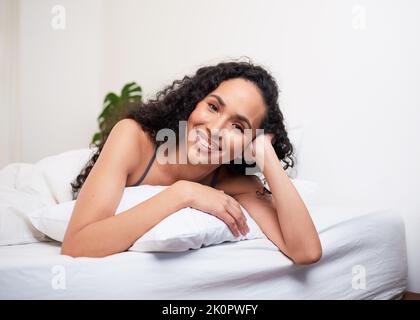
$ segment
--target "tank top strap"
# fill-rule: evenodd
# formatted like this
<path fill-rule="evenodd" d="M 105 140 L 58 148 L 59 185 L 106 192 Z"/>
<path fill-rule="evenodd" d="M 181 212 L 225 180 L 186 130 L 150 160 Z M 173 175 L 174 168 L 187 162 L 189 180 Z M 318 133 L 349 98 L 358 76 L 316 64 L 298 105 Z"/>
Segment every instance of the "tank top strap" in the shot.
<path fill-rule="evenodd" d="M 212 178 L 211 182 L 210 186 L 211 184 L 211 187 L 214 187 L 216 183 L 218 175 L 219 175 L 220 170 L 221 166 L 219 166 L 216 170 L 216 171 Z"/>
<path fill-rule="evenodd" d="M 154 161 L 156 156 L 157 150 L 158 147 L 156 146 L 155 150 L 143 174 L 136 183 L 131 186 L 132 187 L 140 185 L 142 181 L 143 181 L 147 174 L 150 168 Z"/>

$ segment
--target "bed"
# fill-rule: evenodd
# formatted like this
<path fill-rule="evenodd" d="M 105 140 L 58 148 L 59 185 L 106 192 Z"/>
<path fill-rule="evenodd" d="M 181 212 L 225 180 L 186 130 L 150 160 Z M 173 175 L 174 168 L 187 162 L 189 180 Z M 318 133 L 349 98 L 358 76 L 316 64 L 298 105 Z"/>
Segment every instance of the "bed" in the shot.
<path fill-rule="evenodd" d="M 398 213 L 385 209 L 374 210 L 354 207 L 322 206 L 316 200 L 316 184 L 297 179 L 293 181 L 308 209 L 319 233 L 323 248 L 323 256 L 316 264 L 305 266 L 295 265 L 287 258 L 267 239 L 258 239 L 229 242 L 179 253 L 169 252 L 154 253 L 129 251 L 102 258 L 74 258 L 60 254 L 60 242 L 50 241 L 29 222 L 27 214 L 35 209 L 71 200 L 70 184 L 95 150 L 78 149 L 47 157 L 34 164 L 13 163 L 0 170 L 0 299 L 265 299 L 400 299 L 407 286 L 407 259 L 404 222 Z"/>
<path fill-rule="evenodd" d="M 180 253 L 125 252 L 102 258 L 76 258 L 60 255 L 60 243 L 54 241 L 5 246 L 0 246 L 0 299 L 211 299 L 400 299 L 407 286 L 407 264 L 404 222 L 398 214 L 388 210 L 369 211 L 358 208 L 330 207 L 312 205 L 309 209 L 320 236 L 323 247 L 323 258 L 315 265 L 299 266 L 292 264 L 268 239 L 256 239 L 216 245 Z"/>

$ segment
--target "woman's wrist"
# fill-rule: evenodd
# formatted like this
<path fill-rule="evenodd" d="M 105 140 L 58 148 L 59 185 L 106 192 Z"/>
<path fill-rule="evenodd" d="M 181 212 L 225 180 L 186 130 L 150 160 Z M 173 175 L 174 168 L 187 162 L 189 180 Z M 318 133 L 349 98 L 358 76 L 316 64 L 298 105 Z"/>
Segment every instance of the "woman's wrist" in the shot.
<path fill-rule="evenodd" d="M 193 182 L 185 180 L 179 180 L 174 183 L 174 184 L 170 186 L 174 193 L 175 200 L 178 204 L 180 209 L 188 207 L 190 207 L 192 202 L 193 196 L 192 197 L 191 185 Z"/>

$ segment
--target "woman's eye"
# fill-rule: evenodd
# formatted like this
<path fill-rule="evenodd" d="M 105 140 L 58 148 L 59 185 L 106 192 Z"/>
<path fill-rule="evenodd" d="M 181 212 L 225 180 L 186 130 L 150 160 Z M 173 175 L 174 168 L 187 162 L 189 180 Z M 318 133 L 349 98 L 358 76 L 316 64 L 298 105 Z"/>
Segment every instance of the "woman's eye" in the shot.
<path fill-rule="evenodd" d="M 209 105 L 210 109 L 215 110 L 211 107 L 214 107 L 216 112 L 217 110 L 217 108 L 214 104 L 208 103 L 208 107 Z"/>
<path fill-rule="evenodd" d="M 242 134 L 244 131 L 243 129 L 240 125 L 236 124 L 232 124 L 235 126 L 237 126 L 237 130 L 238 128 Z"/>

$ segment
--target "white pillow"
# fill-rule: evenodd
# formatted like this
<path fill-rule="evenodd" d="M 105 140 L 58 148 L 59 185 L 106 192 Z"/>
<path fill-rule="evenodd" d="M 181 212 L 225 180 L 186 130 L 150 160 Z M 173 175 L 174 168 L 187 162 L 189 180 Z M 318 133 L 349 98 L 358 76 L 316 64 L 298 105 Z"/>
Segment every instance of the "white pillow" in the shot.
<path fill-rule="evenodd" d="M 72 150 L 56 155 L 46 157 L 34 164 L 26 163 L 10 163 L 0 170 L 0 245 L 12 245 L 30 243 L 41 241 L 51 241 L 42 233 L 33 227 L 31 223 L 27 217 L 27 213 L 43 207 L 56 204 L 64 201 L 68 201 L 72 199 L 71 187 L 70 183 L 76 178 L 85 164 L 96 150 L 96 148 L 93 149 L 85 148 L 84 149 Z"/>
<path fill-rule="evenodd" d="M 203 246 L 215 245 L 227 241 L 236 241 L 248 239 L 266 238 L 258 226 L 242 206 L 242 209 L 246 217 L 250 232 L 244 236 L 240 235 L 239 237 L 235 238 L 225 223 L 212 215 L 193 208 L 188 207 L 180 210 L 167 217 L 155 226 L 135 242 L 129 249 L 132 251 L 155 252 L 173 252 L 186 251 L 190 249 L 197 249 Z M 55 240 L 62 242 L 76 201 L 77 200 L 65 202 L 37 210 L 29 214 L 29 218 L 35 228 Z M 125 188 L 122 198 L 116 212 L 118 214 L 146 200 L 167 188 L 169 186 L 161 186 L 142 185 L 135 187 L 129 187 Z"/>
<path fill-rule="evenodd" d="M 46 206 L 55 204 L 49 188 L 41 172 L 35 168 L 33 164 L 17 163 L 6 165 L 0 172 L 0 245 L 13 245 L 30 243 L 48 240 L 43 233 L 34 228 L 27 217 L 27 213 Z"/>
<path fill-rule="evenodd" d="M 50 188 L 56 203 L 59 203 L 72 200 L 72 189 L 70 183 L 74 181 L 74 180 L 81 171 L 87 162 L 92 156 L 96 150 L 96 148 L 91 149 L 87 148 L 72 150 L 55 155 L 43 158 L 35 164 L 35 167 L 42 172 Z"/>
<path fill-rule="evenodd" d="M 46 202 L 42 200 L 37 196 L 27 193 L 20 192 L 14 189 L 4 186 L 0 186 L 0 245 L 13 245 L 30 243 L 48 240 L 43 233 L 35 229 L 27 217 L 27 213 L 40 208 L 54 204 L 51 202 Z"/>

